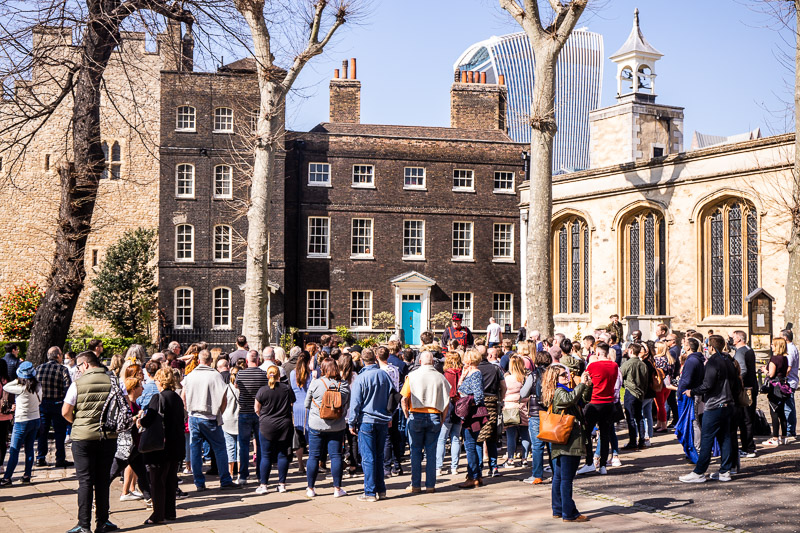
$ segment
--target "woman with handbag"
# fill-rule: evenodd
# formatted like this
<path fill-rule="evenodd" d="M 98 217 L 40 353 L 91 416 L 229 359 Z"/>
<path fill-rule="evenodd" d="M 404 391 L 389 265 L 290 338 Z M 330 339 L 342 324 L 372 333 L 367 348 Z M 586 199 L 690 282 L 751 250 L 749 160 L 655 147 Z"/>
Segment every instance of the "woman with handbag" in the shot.
<path fill-rule="evenodd" d="M 145 525 L 160 524 L 166 520 L 176 520 L 176 496 L 178 467 L 185 456 L 184 433 L 184 403 L 175 390 L 177 382 L 171 368 L 165 367 L 158 370 L 154 378 L 159 392 L 153 396 L 142 416 L 137 421 L 137 426 L 140 430 L 139 449 L 143 455 L 150 482 L 150 487 L 153 506 L 151 515 L 144 523 Z"/>
<path fill-rule="evenodd" d="M 109 479 L 110 484 L 118 475 L 123 474 L 123 487 L 120 501 L 135 501 L 143 499 L 151 503 L 150 486 L 142 455 L 138 450 L 139 438 L 138 428 L 132 427 L 129 431 L 125 431 L 118 434 L 117 443 L 117 448 L 111 468 Z M 127 393 L 128 405 L 134 418 L 138 417 L 141 408 L 136 401 L 142 394 L 143 388 L 141 380 L 135 377 L 126 377 L 124 383 Z M 141 491 L 131 490 L 138 481 Z"/>
<path fill-rule="evenodd" d="M 507 443 L 507 458 L 504 468 L 515 468 L 515 456 L 517 445 L 517 438 L 519 437 L 523 446 L 522 463 L 523 467 L 527 466 L 527 459 L 531 446 L 530 435 L 528 429 L 528 402 L 520 402 L 520 392 L 526 380 L 526 370 L 523 357 L 516 355 L 511 357 L 509 364 L 509 372 L 505 374 L 506 393 L 503 399 L 503 422 L 505 427 Z"/>
<path fill-rule="evenodd" d="M 16 379 L 6 384 L 3 388 L 7 393 L 16 395 L 14 415 L 14 421 L 8 456 L 8 461 L 0 486 L 10 486 L 12 482 L 12 477 L 17 466 L 20 452 L 24 446 L 25 452 L 25 458 L 24 473 L 22 479 L 22 483 L 30 483 L 35 454 L 34 447 L 40 424 L 40 406 L 42 395 L 41 385 L 36 378 L 36 371 L 32 363 L 25 361 L 16 367 Z M 0 438 L 6 439 L 6 435 L 0 436 Z"/>
<path fill-rule="evenodd" d="M 483 485 L 481 473 L 479 456 L 477 450 L 477 441 L 482 425 L 482 421 L 487 419 L 488 413 L 484 406 L 483 411 L 487 416 L 482 418 L 478 414 L 478 407 L 483 407 L 484 397 L 484 388 L 482 375 L 478 367 L 483 358 L 477 350 L 468 350 L 464 355 L 464 368 L 458 390 L 460 397 L 456 406 L 457 414 L 463 418 L 463 439 L 468 463 L 466 480 L 459 486 L 463 488 L 475 488 Z M 462 411 L 462 406 L 466 407 Z"/>
<path fill-rule="evenodd" d="M 548 407 L 548 412 L 540 412 L 540 431 L 539 438 L 547 438 L 551 444 L 551 454 L 553 461 L 553 473 L 551 494 L 553 518 L 561 518 L 566 522 L 583 522 L 589 520 L 577 510 L 573 498 L 573 481 L 585 450 L 584 445 L 584 434 L 586 430 L 581 426 L 582 412 L 578 404 L 581 400 L 585 403 L 590 401 L 592 388 L 591 381 L 587 372 L 581 376 L 581 382 L 574 389 L 570 388 L 571 378 L 569 370 L 561 364 L 548 367 L 543 378 L 542 391 L 542 405 Z M 567 426 L 563 431 L 558 431 L 560 425 Z M 558 434 L 557 439 L 547 436 Z"/>
<path fill-rule="evenodd" d="M 788 365 L 786 341 L 779 337 L 772 340 L 772 355 L 767 366 L 761 368 L 768 378 L 765 384 L 772 422 L 772 437 L 761 444 L 768 446 L 776 446 L 786 443 L 787 429 L 787 420 L 785 410 L 785 406 L 790 389 L 786 383 L 786 377 L 788 370 Z"/>

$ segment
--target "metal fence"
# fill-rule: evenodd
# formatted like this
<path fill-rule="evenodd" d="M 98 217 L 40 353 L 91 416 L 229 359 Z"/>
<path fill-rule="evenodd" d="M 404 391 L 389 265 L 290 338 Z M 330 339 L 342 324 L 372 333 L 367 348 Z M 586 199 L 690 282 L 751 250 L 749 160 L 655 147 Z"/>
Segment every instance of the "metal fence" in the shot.
<path fill-rule="evenodd" d="M 221 330 L 196 328 L 192 329 L 178 329 L 170 328 L 161 330 L 159 341 L 159 349 L 165 349 L 171 341 L 176 341 L 180 342 L 184 350 L 192 343 L 204 341 L 208 343 L 211 347 L 219 347 L 226 351 L 233 351 L 235 348 L 235 340 L 238 334 L 233 330 Z"/>

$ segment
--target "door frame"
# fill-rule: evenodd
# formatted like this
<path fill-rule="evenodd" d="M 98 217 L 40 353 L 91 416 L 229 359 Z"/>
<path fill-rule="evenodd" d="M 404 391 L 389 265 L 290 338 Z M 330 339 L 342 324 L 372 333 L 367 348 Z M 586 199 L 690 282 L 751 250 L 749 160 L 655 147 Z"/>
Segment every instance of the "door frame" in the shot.
<path fill-rule="evenodd" d="M 396 327 L 402 330 L 402 295 L 420 295 L 421 299 L 421 306 L 420 321 L 421 333 L 430 329 L 430 299 L 431 289 L 435 282 L 434 280 L 416 272 L 411 272 L 390 280 L 393 286 L 395 301 L 395 316 L 398 323 Z"/>

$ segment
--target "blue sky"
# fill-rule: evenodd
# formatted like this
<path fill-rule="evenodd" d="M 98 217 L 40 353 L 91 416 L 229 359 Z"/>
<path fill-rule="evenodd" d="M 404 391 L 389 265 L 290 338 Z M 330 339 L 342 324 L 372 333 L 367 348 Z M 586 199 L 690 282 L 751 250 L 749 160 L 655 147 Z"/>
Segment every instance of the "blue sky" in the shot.
<path fill-rule="evenodd" d="M 793 120 L 787 120 L 786 105 L 792 101 L 792 75 L 781 62 L 781 54 L 792 53 L 792 34 L 760 10 L 755 0 L 606 0 L 600 11 L 586 12 L 578 25 L 603 35 L 605 54 L 602 106 L 615 102 L 615 65 L 607 59 L 624 41 L 631 30 L 634 8 L 639 7 L 641 27 L 647 40 L 665 55 L 656 65 L 658 102 L 685 107 L 685 144 L 688 148 L 693 130 L 727 136 L 760 127 L 765 135 L 793 130 Z M 313 59 L 297 82 L 298 94 L 290 100 L 287 119 L 291 129 L 306 130 L 328 119 L 328 80 L 344 58 L 356 57 L 362 88 L 362 123 L 449 126 L 449 94 L 454 60 L 471 44 L 488 37 L 519 31 L 519 26 L 498 7 L 496 0 L 382 0 L 375 3 L 368 18 L 357 26 L 345 26 L 325 55 Z"/>

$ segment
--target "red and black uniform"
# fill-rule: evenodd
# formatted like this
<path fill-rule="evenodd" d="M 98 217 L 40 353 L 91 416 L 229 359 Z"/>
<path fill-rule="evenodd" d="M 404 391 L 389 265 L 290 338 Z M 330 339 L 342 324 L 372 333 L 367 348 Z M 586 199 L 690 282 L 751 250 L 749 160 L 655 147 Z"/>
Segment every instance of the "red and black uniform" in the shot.
<path fill-rule="evenodd" d="M 466 348 L 474 344 L 474 338 L 472 333 L 467 327 L 463 326 L 458 330 L 455 326 L 451 326 L 446 328 L 442 337 L 442 344 L 446 349 L 448 341 L 452 340 L 456 340 L 462 347 Z"/>

